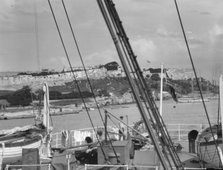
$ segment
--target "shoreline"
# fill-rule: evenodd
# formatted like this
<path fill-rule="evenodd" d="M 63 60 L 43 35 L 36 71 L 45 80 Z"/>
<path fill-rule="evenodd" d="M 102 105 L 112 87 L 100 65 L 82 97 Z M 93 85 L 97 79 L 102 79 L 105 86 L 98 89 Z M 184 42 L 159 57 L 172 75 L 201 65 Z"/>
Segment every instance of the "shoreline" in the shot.
<path fill-rule="evenodd" d="M 163 112 L 163 119 L 166 124 L 207 124 L 207 120 L 201 103 L 176 103 L 172 101 L 165 101 L 163 104 L 164 111 Z M 53 128 L 53 132 L 59 132 L 63 129 L 71 130 L 78 129 L 82 129 L 87 128 L 92 126 L 89 120 L 89 116 L 87 112 L 83 109 L 79 114 L 71 114 L 75 112 L 67 112 L 67 114 L 51 116 L 52 120 L 51 118 Z M 127 122 L 128 119 L 128 124 L 132 124 L 137 121 L 141 119 L 141 116 L 137 107 L 135 104 L 130 104 L 127 105 L 106 106 L 100 109 L 103 117 L 104 115 L 103 110 L 105 109 L 117 117 L 123 115 Z M 16 119 L 8 119 L 8 121 L 0 120 L 0 129 L 10 129 L 16 127 L 33 124 L 35 118 L 28 118 L 26 115 L 26 118 Z M 211 120 L 212 124 L 216 122 L 218 114 L 217 115 L 218 109 L 218 104 L 217 100 L 210 101 L 206 103 L 207 105 L 207 109 L 210 115 Z M 100 114 L 96 108 L 89 111 L 92 120 L 95 127 L 103 126 Z M 113 124 L 112 121 L 109 121 L 108 124 Z M 156 102 L 158 106 L 160 102 Z M 66 110 L 63 110 L 64 114 Z"/>
<path fill-rule="evenodd" d="M 5 111 L 5 112 L 0 113 L 0 120 L 4 120 L 21 119 L 26 119 L 35 118 L 36 117 L 33 109 L 29 109 L 31 108 L 29 107 L 25 109 L 19 109 L 15 111 L 14 110 L 14 109 L 10 111 L 10 109 Z M 50 116 L 61 116 L 74 114 L 78 114 L 81 112 L 85 111 L 85 109 L 83 108 L 75 108 L 71 105 L 66 105 L 68 106 L 55 108 L 50 108 Z M 102 106 L 100 106 L 100 109 L 104 108 L 105 109 L 113 109 L 129 107 L 127 106 L 135 103 L 133 102 L 129 102 L 131 103 L 113 104 Z M 97 110 L 97 107 L 95 106 L 90 106 L 92 107 L 88 107 L 89 111 Z M 201 101 L 193 102 L 179 102 L 175 104 L 188 103 L 201 103 Z M 209 98 L 209 102 L 210 101 L 214 100 L 214 98 Z M 173 99 L 168 99 L 170 100 L 163 100 L 166 101 L 171 101 Z M 158 102 L 160 101 L 155 101 Z M 181 99 L 180 97 L 179 99 Z"/>
<path fill-rule="evenodd" d="M 20 119 L 26 119 L 35 118 L 36 116 L 31 113 L 29 114 L 19 115 L 15 115 L 11 116 L 13 115 L 7 116 L 8 115 L 4 116 L 6 115 L 0 115 L 0 120 L 5 120 Z M 64 112 L 56 113 L 54 112 L 55 113 L 50 113 L 50 116 L 60 116 L 72 114 L 78 114 L 83 110 L 78 110 L 80 111 L 76 111 Z M 9 114 L 11 114 L 10 112 Z"/>

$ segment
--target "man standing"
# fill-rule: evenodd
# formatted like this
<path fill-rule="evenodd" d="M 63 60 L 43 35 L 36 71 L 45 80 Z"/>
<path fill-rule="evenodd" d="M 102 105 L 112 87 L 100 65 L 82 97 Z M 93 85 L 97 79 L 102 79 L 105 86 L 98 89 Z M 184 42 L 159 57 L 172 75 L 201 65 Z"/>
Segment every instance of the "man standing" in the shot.
<path fill-rule="evenodd" d="M 123 121 L 123 116 L 120 116 L 119 127 L 119 140 L 125 140 L 125 125 L 123 123 L 124 119 Z"/>

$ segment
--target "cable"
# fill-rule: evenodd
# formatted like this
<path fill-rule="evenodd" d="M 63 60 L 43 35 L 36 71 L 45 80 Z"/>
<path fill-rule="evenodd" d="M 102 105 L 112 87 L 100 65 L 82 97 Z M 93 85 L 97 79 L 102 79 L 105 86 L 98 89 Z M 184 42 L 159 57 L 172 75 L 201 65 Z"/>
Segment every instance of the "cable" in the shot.
<path fill-rule="evenodd" d="M 155 119 L 158 126 L 156 126 L 156 133 L 160 136 L 159 140 L 164 144 L 162 146 L 164 151 L 168 150 L 173 161 L 169 161 L 169 159 L 167 159 L 168 162 L 170 167 L 172 167 L 172 162 L 175 162 L 174 163 L 176 167 L 182 167 L 182 164 L 178 156 L 174 147 L 171 139 L 166 128 L 162 118 L 160 115 L 155 103 L 150 92 L 139 65 L 129 42 L 129 40 L 122 25 L 122 23 L 115 8 L 115 6 L 112 0 L 105 0 L 105 2 L 111 18 L 114 22 L 115 23 L 114 28 L 115 26 L 119 30 L 118 35 L 116 36 L 114 33 L 113 28 L 110 26 L 109 19 L 105 19 L 106 22 L 113 39 L 115 45 L 123 66 L 128 78 L 131 85 L 131 89 L 135 92 L 133 93 L 136 98 L 137 103 L 140 109 L 140 112 L 143 118 L 146 122 L 146 126 L 149 132 L 152 137 L 152 140 L 154 140 L 154 145 L 164 167 L 167 167 L 166 162 L 164 159 L 163 155 L 168 156 L 165 151 L 164 155 L 160 149 L 158 145 L 158 141 L 156 141 L 156 139 L 152 130 L 151 123 L 148 119 L 147 113 L 148 114 L 152 113 L 153 114 L 153 118 Z M 120 45 L 115 37 L 119 36 L 121 36 L 122 39 L 129 56 L 131 60 L 131 63 L 134 68 L 138 78 L 140 86 L 138 89 L 136 89 L 128 69 L 128 67 L 124 59 L 123 50 L 121 52 Z M 147 101 L 150 107 L 151 111 L 147 108 L 145 111 L 140 98 L 141 95 L 143 97 L 145 101 Z M 161 136 L 158 134 L 162 134 Z"/>
<path fill-rule="evenodd" d="M 54 13 L 53 10 L 50 0 L 48 0 L 48 3 L 50 7 L 50 9 L 52 13 L 55 24 L 60 38 L 63 48 L 65 52 L 66 57 L 67 59 L 72 73 L 80 95 L 85 108 L 90 121 L 92 127 L 95 133 L 96 134 L 97 134 L 95 129 L 93 123 L 93 122 L 90 115 L 85 102 L 84 100 L 79 86 L 75 75 L 74 76 L 74 71 L 71 64 L 68 53 L 65 46 L 62 36 L 60 31 L 59 26 L 58 24 Z M 107 162 L 107 159 L 105 155 L 105 151 L 104 153 L 103 148 L 102 151 L 102 152 Z M 96 135 L 97 140 L 99 141 L 98 136 Z M 101 147 L 102 148 L 100 141 L 99 143 Z"/>
<path fill-rule="evenodd" d="M 87 108 L 85 101 L 84 102 L 83 97 L 81 93 L 79 92 L 81 91 L 79 86 L 75 75 L 74 76 L 74 71 L 71 64 L 66 48 L 61 34 L 56 18 L 54 13 L 53 10 L 50 0 L 48 0 L 49 5 L 54 19 L 57 29 L 57 30 L 59 34 L 60 39 L 65 52 L 65 54 L 67 58 L 71 71 L 73 75 L 73 77 L 77 86 L 79 93 L 81 97 L 82 101 L 84 104 L 85 108 Z M 89 116 L 89 112 L 87 110 L 87 112 Z"/>
<path fill-rule="evenodd" d="M 140 132 L 133 128 L 129 126 L 124 122 L 119 119 L 110 112 L 105 109 L 106 112 L 111 116 L 120 122 L 122 122 L 122 123 L 133 131 L 135 132 L 142 137 L 147 140 L 147 138 L 140 134 Z M 111 118 L 109 119 L 114 123 Z"/>
<path fill-rule="evenodd" d="M 67 52 L 62 36 L 57 22 L 55 15 L 53 11 L 53 10 L 50 0 L 48 0 L 49 5 L 53 16 L 53 18 L 55 22 L 58 33 L 63 47 L 65 52 L 66 57 L 68 61 L 71 71 L 73 75 L 73 77 L 77 86 L 79 93 L 81 97 L 83 103 L 85 107 L 86 109 L 87 107 L 85 101 L 84 102 L 83 97 L 81 93 L 79 92 L 81 91 L 77 81 L 76 77 L 74 73 L 74 71 L 71 64 L 68 53 Z M 89 114 L 88 110 L 87 113 Z"/>
<path fill-rule="evenodd" d="M 212 136 L 216 147 L 216 150 L 218 150 L 218 145 L 214 136 L 213 129 L 212 131 L 210 119 L 207 111 L 206 105 L 204 101 L 203 95 L 201 89 L 198 78 L 194 64 L 191 53 L 189 45 L 187 39 L 183 24 L 180 13 L 177 2 L 177 0 L 174 0 L 179 20 L 183 35 L 187 49 L 190 61 L 192 65 L 193 70 L 195 77 L 196 81 L 199 91 L 202 101 L 202 102 L 205 112 L 208 122 Z M 220 153 L 218 152 L 219 159 L 221 160 Z M 223 166 L 222 163 L 221 161 L 221 166 Z"/>
<path fill-rule="evenodd" d="M 120 31 L 116 25 L 115 23 L 118 22 L 112 17 L 111 16 L 111 20 L 114 26 L 114 29 L 116 33 L 118 38 L 123 51 L 123 53 L 128 64 L 132 74 L 134 78 L 135 84 L 139 90 L 140 89 L 142 89 L 142 87 L 140 88 L 140 83 L 136 82 L 138 81 L 136 80 L 140 81 L 139 78 L 137 79 L 137 75 L 135 70 L 134 72 L 134 68 L 133 63 L 132 65 L 129 57 L 128 59 L 128 54 L 131 55 L 128 50 L 125 47 L 125 39 L 124 39 L 126 36 L 128 40 L 128 38 L 126 34 L 125 34 L 124 30 Z M 119 18 L 117 13 L 113 10 L 112 9 L 107 2 L 105 3 L 109 13 L 111 14 L 115 14 L 117 18 L 118 17 Z M 147 110 L 149 110 L 149 107 L 146 101 L 143 101 L 144 104 Z M 155 121 L 153 120 L 151 115 L 149 111 L 148 113 L 151 119 L 151 121 L 155 126 Z M 144 93 L 141 92 L 143 91 L 139 91 L 143 97 Z M 134 53 L 133 55 L 135 59 L 137 57 Z M 131 49 L 132 53 L 134 52 Z M 128 46 L 127 48 L 130 49 Z"/>
<path fill-rule="evenodd" d="M 62 4 L 66 15 L 66 17 L 68 21 L 69 27 L 70 27 L 73 39 L 78 52 L 82 65 L 83 66 L 86 77 L 91 91 L 93 93 L 93 97 L 98 111 L 101 119 L 103 123 L 104 127 L 106 126 L 104 121 L 103 120 L 102 114 L 100 109 L 99 106 L 98 102 L 97 102 L 95 94 L 93 92 L 93 88 L 92 86 L 87 72 L 86 69 L 83 59 L 79 46 L 77 40 L 76 36 L 75 36 L 73 28 L 69 18 L 68 11 L 67 13 L 66 7 L 64 1 L 65 0 L 62 0 Z M 110 139 L 111 139 L 108 133 L 107 135 L 108 137 L 114 153 L 115 153 L 116 157 L 117 159 L 118 157 L 112 143 Z M 98 136 L 96 134 L 97 139 L 100 144 L 102 151 L 103 149 L 101 145 L 101 141 L 100 143 Z M 107 159 L 104 152 L 103 152 L 105 159 Z M 94 130 L 94 126 L 92 124 L 92 126 Z M 120 160 L 116 160 L 119 162 L 120 162 Z"/>
<path fill-rule="evenodd" d="M 98 103 L 96 99 L 94 92 L 93 94 L 93 89 L 91 84 L 90 81 L 86 68 L 85 64 L 84 63 L 82 55 L 77 41 L 76 37 L 74 33 L 73 28 L 70 21 L 68 13 L 66 9 L 66 7 L 63 0 L 62 1 L 62 2 L 64 9 L 69 25 L 70 28 L 72 33 L 73 39 L 75 43 L 77 49 L 81 62 L 84 69 L 85 74 L 90 87 L 90 89 L 93 95 L 94 101 L 95 99 L 96 106 L 99 112 L 102 119 L 103 121 L 102 115 L 100 109 L 98 105 Z"/>
<path fill-rule="evenodd" d="M 38 28 L 38 20 L 37 11 L 37 7 L 36 0 L 34 0 L 34 10 L 35 24 L 35 29 L 34 27 L 35 31 L 35 34 L 36 32 L 35 37 L 36 49 L 37 61 L 38 67 L 38 71 L 41 71 L 40 62 L 39 47 L 39 37 L 38 33 L 39 35 Z"/>

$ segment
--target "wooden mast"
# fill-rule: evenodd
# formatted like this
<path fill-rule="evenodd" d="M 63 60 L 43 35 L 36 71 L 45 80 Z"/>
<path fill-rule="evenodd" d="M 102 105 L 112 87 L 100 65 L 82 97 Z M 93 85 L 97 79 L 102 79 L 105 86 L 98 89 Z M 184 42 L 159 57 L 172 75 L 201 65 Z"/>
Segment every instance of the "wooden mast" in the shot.
<path fill-rule="evenodd" d="M 160 79 L 161 77 L 160 86 L 160 114 L 162 117 L 163 105 L 163 64 L 161 64 L 161 68 Z"/>
<path fill-rule="evenodd" d="M 49 107 L 49 89 L 47 83 L 44 83 L 43 89 L 44 95 L 44 103 L 43 118 L 43 124 L 46 128 L 47 129 L 47 133 L 49 133 L 50 126 L 49 117 L 49 112 L 50 114 Z"/>
<path fill-rule="evenodd" d="M 219 81 L 219 91 L 220 97 L 219 95 L 220 99 L 220 112 L 221 122 L 222 134 L 223 132 L 223 75 L 221 75 Z M 223 137 L 223 134 L 222 135 Z"/>
<path fill-rule="evenodd" d="M 122 23 L 113 4 L 112 0 L 104 0 L 104 4 L 102 0 L 97 0 L 99 6 L 108 28 L 112 38 L 124 70 L 127 78 L 130 84 L 131 89 L 135 97 L 138 108 L 149 134 L 151 138 L 158 156 L 162 164 L 164 169 L 173 169 L 174 165 L 171 164 L 174 163 L 177 169 L 182 169 L 182 164 L 173 146 L 173 144 L 163 121 L 160 115 L 156 105 L 148 88 L 142 73 L 130 44 L 128 38 L 122 25 Z M 155 135 L 154 130 L 152 126 L 153 118 L 154 118 L 157 125 L 155 130 L 157 134 L 162 134 L 158 138 Z M 135 76 L 136 79 L 135 82 L 129 70 L 130 68 Z M 147 102 L 142 102 L 140 97 L 144 97 L 142 98 Z M 161 145 L 159 145 L 158 139 L 160 139 Z M 148 116 L 148 115 L 150 115 L 150 120 Z M 168 161 L 169 167 L 167 164 Z"/>

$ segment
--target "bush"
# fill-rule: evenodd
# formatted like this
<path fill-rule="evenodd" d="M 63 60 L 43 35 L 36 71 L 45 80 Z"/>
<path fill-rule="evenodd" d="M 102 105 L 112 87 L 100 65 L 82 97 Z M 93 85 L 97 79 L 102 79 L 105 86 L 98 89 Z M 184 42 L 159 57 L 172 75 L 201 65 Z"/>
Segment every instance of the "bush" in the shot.
<path fill-rule="evenodd" d="M 30 105 L 30 104 L 32 101 L 32 97 L 31 90 L 29 86 L 24 86 L 23 88 L 14 92 L 14 93 L 7 96 L 7 99 L 11 106 L 26 106 Z"/>

